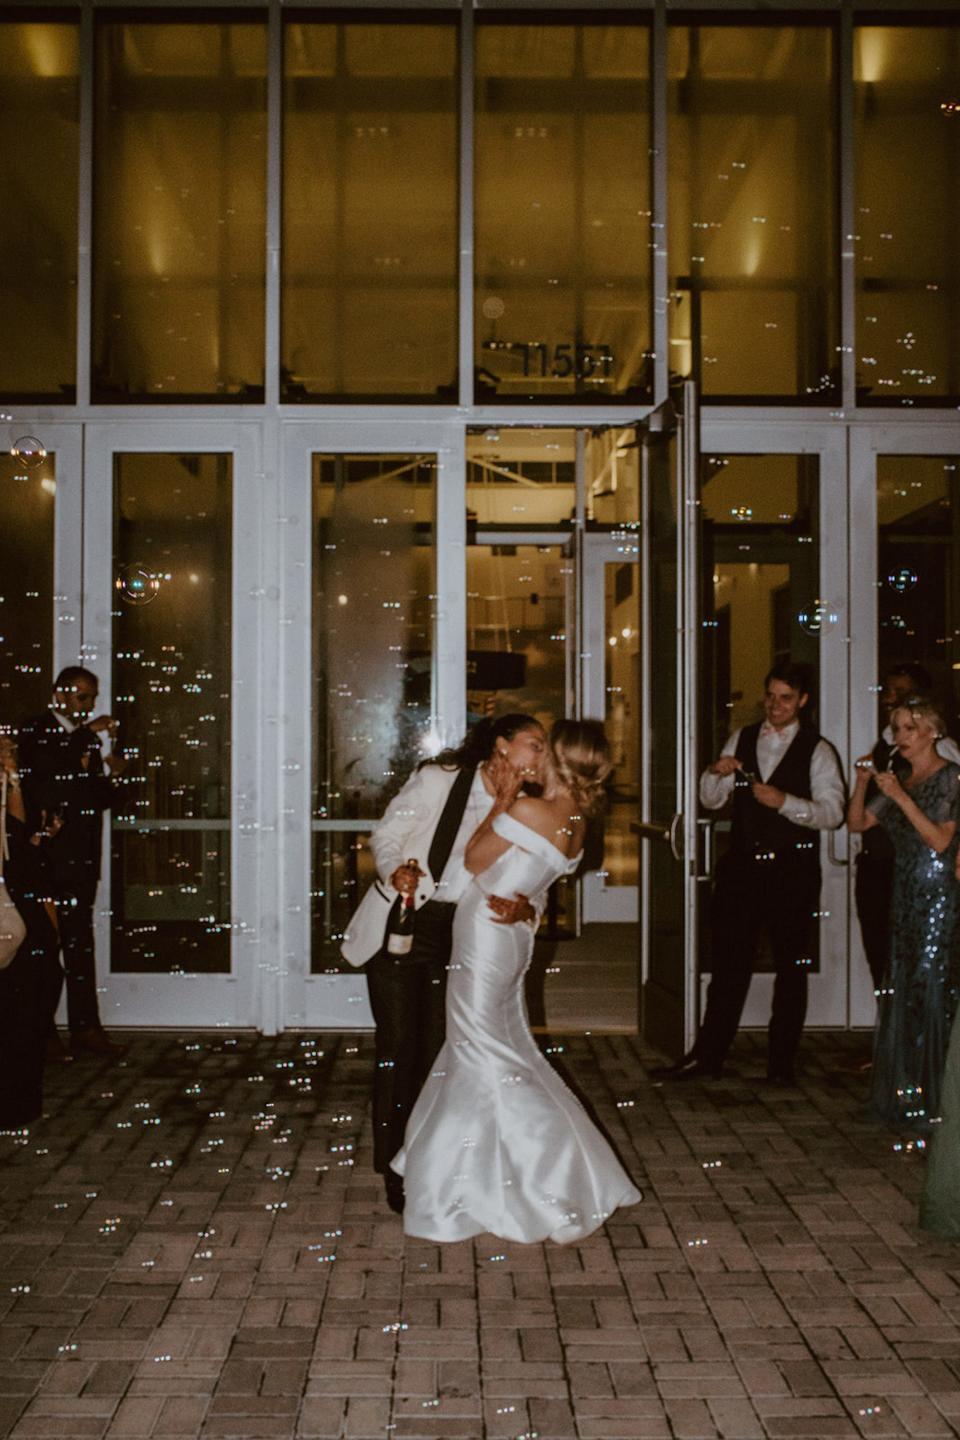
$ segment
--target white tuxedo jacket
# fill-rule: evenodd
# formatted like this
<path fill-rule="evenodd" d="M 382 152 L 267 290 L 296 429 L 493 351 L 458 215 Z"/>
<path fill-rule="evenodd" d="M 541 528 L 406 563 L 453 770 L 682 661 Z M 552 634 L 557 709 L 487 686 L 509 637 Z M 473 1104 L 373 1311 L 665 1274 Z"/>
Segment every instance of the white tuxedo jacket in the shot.
<path fill-rule="evenodd" d="M 435 830 L 459 769 L 429 764 L 414 772 L 391 802 L 370 838 L 370 845 L 377 871 L 377 878 L 369 887 L 349 922 L 341 943 L 341 955 L 354 966 L 363 966 L 382 948 L 388 916 L 398 894 L 390 884 L 390 875 L 408 859 L 416 859 L 423 872 L 414 896 L 417 909 L 435 894 L 436 882 L 427 869 L 427 859 Z"/>

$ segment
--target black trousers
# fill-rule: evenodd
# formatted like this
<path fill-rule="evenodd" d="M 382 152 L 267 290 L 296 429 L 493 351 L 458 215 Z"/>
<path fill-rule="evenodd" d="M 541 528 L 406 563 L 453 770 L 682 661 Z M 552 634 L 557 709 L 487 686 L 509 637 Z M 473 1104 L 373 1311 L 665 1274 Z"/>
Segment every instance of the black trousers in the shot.
<path fill-rule="evenodd" d="M 889 853 L 885 850 L 878 854 L 864 850 L 856 859 L 855 902 L 865 952 L 875 990 L 879 989 L 883 984 L 889 960 L 890 940 L 890 917 L 895 861 L 891 846 Z"/>
<path fill-rule="evenodd" d="M 408 956 L 396 957 L 383 950 L 366 967 L 368 990 L 376 1027 L 375 1040 L 376 1066 L 373 1089 L 374 1169 L 386 1175 L 390 1161 L 402 1146 L 407 1119 L 444 1040 L 446 978 L 451 952 L 454 905 L 428 901 L 416 913 L 413 949 Z"/>
<path fill-rule="evenodd" d="M 62 977 L 57 956 L 57 936 L 41 901 L 12 887 L 10 892 L 26 925 L 26 937 L 8 967 L 0 973 L 0 1127 L 28 1125 L 42 1112 L 42 1082 L 45 1054 L 44 1050 L 49 1018 L 56 1007 Z"/>
<path fill-rule="evenodd" d="M 774 1077 L 792 1072 L 806 1014 L 809 961 L 812 956 L 820 888 L 819 866 L 805 858 L 764 861 L 731 854 L 718 863 L 712 905 L 712 972 L 704 1018 L 692 1053 L 706 1064 L 721 1065 L 736 1035 L 753 972 L 761 929 L 768 933 L 775 969 L 774 993 L 768 1032 L 768 1074 Z"/>
<path fill-rule="evenodd" d="M 95 882 L 74 886 L 70 892 L 62 891 L 55 895 L 60 941 L 66 984 L 69 1029 L 73 1033 L 100 1025 L 96 985 L 94 927 L 94 908 L 97 886 Z"/>

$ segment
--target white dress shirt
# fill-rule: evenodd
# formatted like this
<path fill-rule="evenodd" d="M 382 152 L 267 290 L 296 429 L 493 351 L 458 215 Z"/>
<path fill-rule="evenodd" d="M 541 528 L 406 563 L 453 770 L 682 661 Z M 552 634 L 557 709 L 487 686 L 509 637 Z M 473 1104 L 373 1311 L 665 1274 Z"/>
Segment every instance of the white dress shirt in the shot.
<path fill-rule="evenodd" d="M 814 749 L 810 764 L 811 799 L 786 794 L 778 813 L 791 822 L 810 829 L 836 829 L 842 822 L 845 809 L 845 793 L 838 761 L 833 748 L 821 738 Z M 774 772 L 799 730 L 799 721 L 778 729 L 765 722 L 761 727 L 757 742 L 757 760 L 760 778 L 765 784 Z M 712 810 L 720 809 L 730 797 L 734 784 L 734 775 L 719 776 L 706 769 L 700 777 L 699 796 L 703 807 Z M 726 756 L 735 754 L 741 732 L 739 728 L 730 735 L 720 754 Z"/>
<path fill-rule="evenodd" d="M 485 787 L 480 767 L 478 766 L 471 786 L 463 816 L 450 853 L 438 882 L 434 898 L 439 901 L 455 903 L 461 899 L 473 877 L 464 864 L 465 849 L 474 832 L 486 817 L 492 808 L 494 800 Z"/>

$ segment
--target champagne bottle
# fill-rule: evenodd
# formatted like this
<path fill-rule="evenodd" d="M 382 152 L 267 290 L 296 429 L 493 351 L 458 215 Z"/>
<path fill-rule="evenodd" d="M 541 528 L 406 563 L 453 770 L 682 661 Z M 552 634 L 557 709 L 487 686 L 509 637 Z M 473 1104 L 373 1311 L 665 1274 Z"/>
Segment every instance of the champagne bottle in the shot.
<path fill-rule="evenodd" d="M 389 954 L 401 957 L 410 953 L 413 943 L 414 920 L 415 910 L 414 893 L 401 894 L 398 904 L 393 907 L 388 925 L 387 943 L 386 947 Z M 408 865 L 415 865 L 416 861 L 408 861 Z"/>

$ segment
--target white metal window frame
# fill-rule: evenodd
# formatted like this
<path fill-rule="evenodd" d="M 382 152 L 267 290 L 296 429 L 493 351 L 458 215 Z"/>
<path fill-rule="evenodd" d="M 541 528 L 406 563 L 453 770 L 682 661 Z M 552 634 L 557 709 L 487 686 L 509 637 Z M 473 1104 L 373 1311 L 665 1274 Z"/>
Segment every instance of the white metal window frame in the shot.
<path fill-rule="evenodd" d="M 188 423 L 152 422 L 88 426 L 85 439 L 83 545 L 82 660 L 100 679 L 100 707 L 109 712 L 112 696 L 112 612 L 116 604 L 113 534 L 114 455 L 133 453 L 181 454 L 224 453 L 232 456 L 232 535 L 230 855 L 231 966 L 229 974 L 137 974 L 110 970 L 110 821 L 104 825 L 104 864 L 96 915 L 97 968 L 102 1020 L 107 1025 L 274 1027 L 267 977 L 275 963 L 276 891 L 276 769 L 267 736 L 276 721 L 271 690 L 279 593 L 273 579 L 277 565 L 271 553 L 278 520 L 274 489 L 262 468 L 260 426 L 219 424 L 203 419 Z M 150 826 L 159 830 L 185 828 L 192 822 L 157 822 Z"/>

